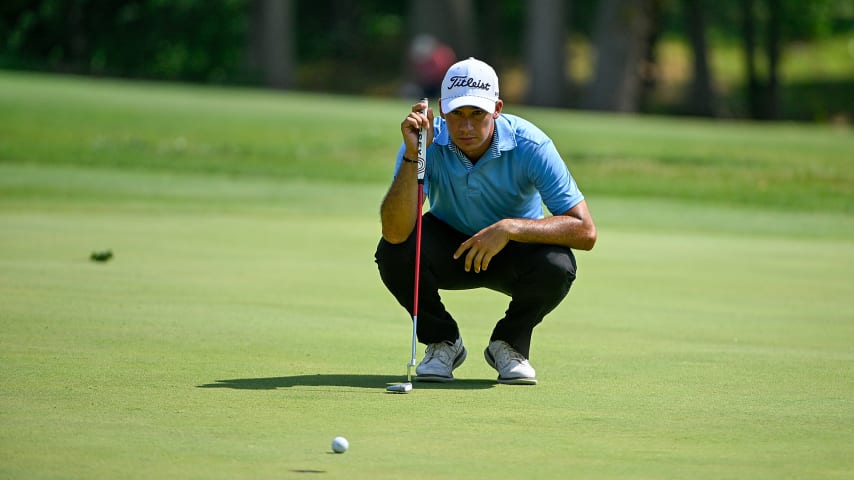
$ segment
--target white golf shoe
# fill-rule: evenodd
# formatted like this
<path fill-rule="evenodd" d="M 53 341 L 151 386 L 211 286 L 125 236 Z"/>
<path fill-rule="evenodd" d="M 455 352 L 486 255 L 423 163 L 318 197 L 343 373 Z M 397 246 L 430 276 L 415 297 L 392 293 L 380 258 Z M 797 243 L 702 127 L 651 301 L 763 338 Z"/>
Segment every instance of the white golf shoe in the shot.
<path fill-rule="evenodd" d="M 484 355 L 487 362 L 490 366 L 498 371 L 498 382 L 504 384 L 537 385 L 536 372 L 525 357 L 504 341 L 497 340 L 490 342 L 489 346 L 484 351 Z"/>
<path fill-rule="evenodd" d="M 446 341 L 427 345 L 424 358 L 416 368 L 416 381 L 429 382 L 450 382 L 454 380 L 453 374 L 453 370 L 462 364 L 466 358 L 467 352 L 460 337 L 454 343 Z"/>

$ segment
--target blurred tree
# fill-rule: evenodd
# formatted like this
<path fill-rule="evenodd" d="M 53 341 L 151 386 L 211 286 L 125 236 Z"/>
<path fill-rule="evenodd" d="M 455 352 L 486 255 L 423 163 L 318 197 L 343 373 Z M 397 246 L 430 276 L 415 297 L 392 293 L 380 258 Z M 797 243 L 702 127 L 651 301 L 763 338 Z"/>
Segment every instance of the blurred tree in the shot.
<path fill-rule="evenodd" d="M 655 0 L 602 0 L 598 6 L 594 38 L 594 42 L 596 50 L 594 75 L 582 106 L 589 109 L 628 112 L 634 112 L 638 110 L 641 88 L 642 61 L 646 58 L 651 30 L 654 26 Z"/>
<path fill-rule="evenodd" d="M 222 0 L 215 2 L 200 0 L 186 0 L 179 2 L 151 0 L 42 0 L 38 1 L 13 1 L 0 3 L 0 66 L 100 75 L 214 82 L 243 80 L 247 0 Z"/>
<path fill-rule="evenodd" d="M 364 93 L 388 95 L 400 91 L 395 81 L 405 60 L 409 33 L 404 26 L 407 3 L 378 0 L 314 0 L 295 2 L 296 15 L 295 20 L 297 51 L 296 56 L 299 67 L 299 88 L 306 90 L 359 94 Z"/>
<path fill-rule="evenodd" d="M 260 71 L 265 84 L 270 87 L 284 89 L 294 86 L 295 74 L 294 55 L 295 49 L 294 20 L 293 5 L 291 0 L 253 0 L 250 6 L 251 27 L 249 31 L 250 44 L 249 49 L 249 63 L 251 69 Z"/>
<path fill-rule="evenodd" d="M 687 101 L 686 100 L 688 114 L 712 117 L 717 116 L 716 99 L 711 70 L 709 63 L 708 44 L 706 38 L 706 15 L 703 4 L 702 0 L 683 0 L 689 40 L 691 44 L 693 73 Z"/>
<path fill-rule="evenodd" d="M 766 0 L 760 5 L 765 8 L 760 9 L 755 0 L 742 0 L 742 10 L 743 38 L 746 66 L 747 99 L 750 116 L 755 119 L 777 119 L 779 114 L 779 95 L 780 81 L 779 68 L 781 53 L 781 21 L 784 16 L 782 12 L 782 2 L 778 0 Z M 765 58 L 767 62 L 765 79 L 761 79 L 757 62 L 758 53 L 757 43 L 758 25 L 760 16 L 765 17 L 765 40 L 764 47 Z"/>
<path fill-rule="evenodd" d="M 764 113 L 766 118 L 771 119 L 778 119 L 780 107 L 780 62 L 782 51 L 782 27 L 781 22 L 784 17 L 783 10 L 783 4 L 781 0 L 767 0 L 767 6 L 769 13 L 768 24 L 766 36 L 766 53 L 768 61 L 768 76 L 764 101 Z"/>
<path fill-rule="evenodd" d="M 638 111 L 646 112 L 652 110 L 654 94 L 660 83 L 660 68 L 657 49 L 662 33 L 662 16 L 663 12 L 662 5 L 666 0 L 651 0 L 649 4 L 648 19 L 649 25 L 644 38 L 643 57 L 638 66 L 638 74 L 640 78 L 640 84 L 638 98 Z"/>
<path fill-rule="evenodd" d="M 566 14 L 569 10 L 571 1 L 567 0 L 532 0 L 526 3 L 527 8 L 525 29 L 526 35 L 525 58 L 528 76 L 528 85 L 526 97 L 526 103 L 534 105 L 554 107 L 565 106 L 567 86 L 565 67 L 567 60 L 567 41 Z"/>
<path fill-rule="evenodd" d="M 508 8 L 508 0 L 487 0 L 487 3 L 475 1 L 475 8 L 479 21 L 478 30 L 486 32 L 498 32 L 480 45 L 479 52 L 483 60 L 493 66 L 500 75 L 506 60 L 515 57 L 515 52 L 509 51 L 508 45 L 518 43 L 514 36 L 520 29 L 506 26 L 506 21 L 509 17 Z M 516 7 L 515 2 L 511 7 Z"/>
<path fill-rule="evenodd" d="M 391 2 L 382 0 L 6 0 L 0 2 L 0 68 L 200 82 L 265 84 L 320 91 L 393 95 L 400 92 L 401 72 L 411 40 L 419 33 L 431 33 L 453 47 L 458 57 L 481 56 L 501 72 L 523 65 L 529 70 L 531 104 L 570 105 L 618 111 L 675 111 L 661 95 L 644 95 L 656 86 L 656 39 L 689 41 L 694 54 L 690 112 L 701 115 L 715 110 L 710 46 L 741 42 L 746 70 L 743 91 L 720 90 L 720 105 L 733 115 L 772 118 L 795 114 L 802 119 L 850 118 L 851 80 L 836 73 L 825 79 L 818 68 L 812 77 L 793 81 L 780 77 L 785 49 L 818 39 L 849 36 L 854 27 L 854 1 L 850 0 L 578 0 L 522 2 L 515 0 L 451 0 Z M 557 40 L 560 29 L 592 40 L 592 73 L 585 97 L 576 103 L 566 71 L 558 72 L 560 49 L 574 45 Z"/>

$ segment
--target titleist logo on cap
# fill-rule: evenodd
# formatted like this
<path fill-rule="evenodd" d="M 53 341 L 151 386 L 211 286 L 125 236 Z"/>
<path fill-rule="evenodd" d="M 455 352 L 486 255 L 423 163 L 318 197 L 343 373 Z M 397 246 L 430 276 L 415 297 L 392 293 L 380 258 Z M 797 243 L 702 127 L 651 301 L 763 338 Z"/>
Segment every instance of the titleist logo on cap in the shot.
<path fill-rule="evenodd" d="M 469 88 L 475 88 L 489 91 L 491 87 L 490 83 L 485 83 L 477 79 L 465 76 L 452 76 L 449 80 L 449 84 L 446 88 L 449 90 L 460 87 Z"/>

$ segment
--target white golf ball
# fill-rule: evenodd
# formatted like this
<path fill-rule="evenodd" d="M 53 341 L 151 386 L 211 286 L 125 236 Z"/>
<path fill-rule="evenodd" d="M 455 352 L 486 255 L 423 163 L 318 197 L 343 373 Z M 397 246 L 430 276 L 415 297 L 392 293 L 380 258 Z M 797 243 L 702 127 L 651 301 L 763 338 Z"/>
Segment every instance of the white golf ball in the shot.
<path fill-rule="evenodd" d="M 347 451 L 349 447 L 349 443 L 347 439 L 341 436 L 333 438 L 332 445 L 332 450 L 336 453 L 343 453 Z"/>

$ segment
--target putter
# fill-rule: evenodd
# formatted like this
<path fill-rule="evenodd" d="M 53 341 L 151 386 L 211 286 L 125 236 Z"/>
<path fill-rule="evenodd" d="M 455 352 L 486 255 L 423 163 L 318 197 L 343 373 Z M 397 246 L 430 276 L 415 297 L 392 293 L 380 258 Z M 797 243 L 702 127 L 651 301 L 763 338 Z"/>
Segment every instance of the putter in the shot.
<path fill-rule="evenodd" d="M 418 161 L 417 170 L 418 198 L 416 224 L 415 274 L 412 319 L 411 359 L 406 366 L 406 382 L 388 386 L 387 391 L 395 393 L 409 393 L 413 388 L 411 381 L 411 369 L 416 366 L 417 326 L 420 268 L 422 214 L 424 194 L 424 178 L 426 167 L 426 149 L 425 145 L 427 132 L 425 128 L 421 128 L 418 137 Z M 426 105 L 422 113 L 427 115 L 427 97 L 420 101 Z"/>

